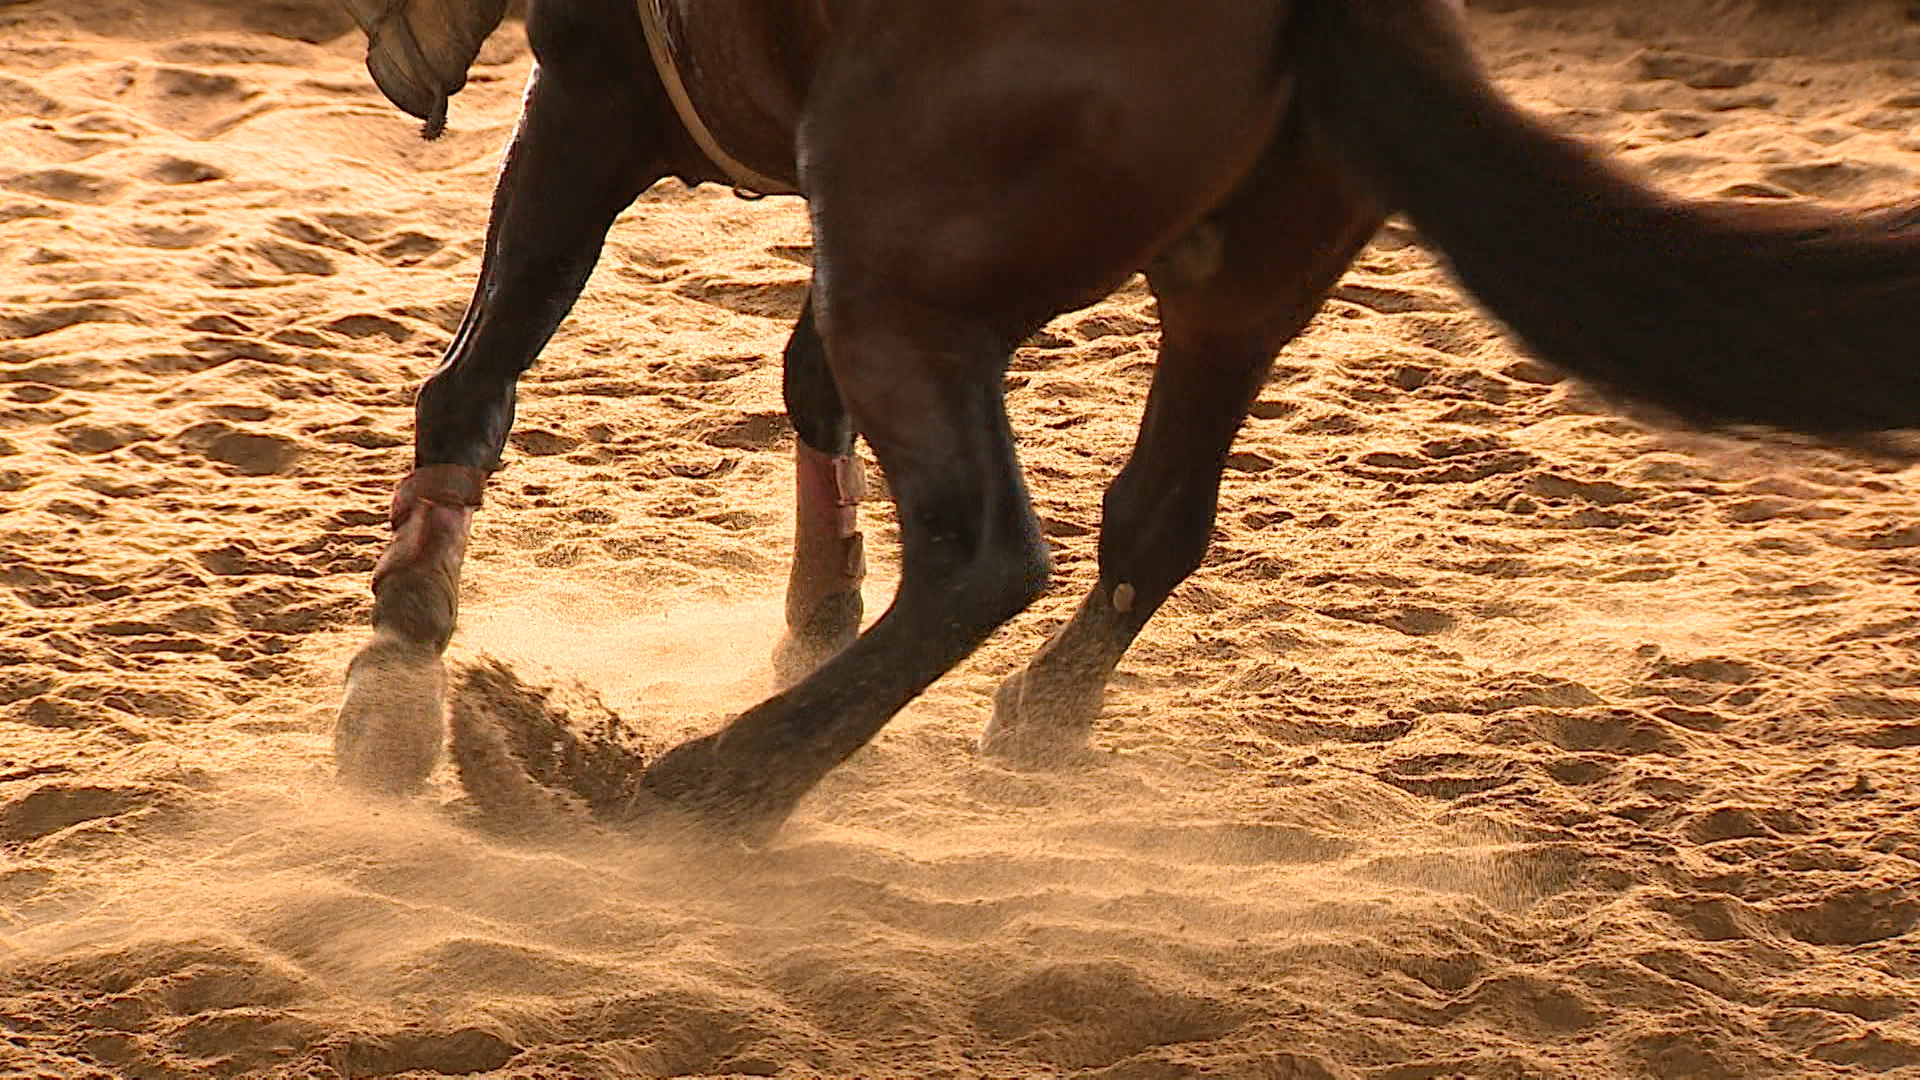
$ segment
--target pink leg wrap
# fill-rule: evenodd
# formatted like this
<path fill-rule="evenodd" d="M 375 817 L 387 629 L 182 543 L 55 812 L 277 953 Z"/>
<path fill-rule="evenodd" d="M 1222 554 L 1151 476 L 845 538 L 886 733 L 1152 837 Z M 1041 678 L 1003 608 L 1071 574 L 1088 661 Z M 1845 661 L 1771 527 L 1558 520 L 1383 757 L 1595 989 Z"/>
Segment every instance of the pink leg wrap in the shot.
<path fill-rule="evenodd" d="M 796 539 L 794 563 L 787 598 L 787 615 L 789 626 L 803 627 L 821 601 L 840 593 L 857 591 L 865 576 L 863 536 L 858 529 L 858 509 L 865 492 L 865 469 L 856 455 L 829 455 L 798 441 L 796 457 Z"/>

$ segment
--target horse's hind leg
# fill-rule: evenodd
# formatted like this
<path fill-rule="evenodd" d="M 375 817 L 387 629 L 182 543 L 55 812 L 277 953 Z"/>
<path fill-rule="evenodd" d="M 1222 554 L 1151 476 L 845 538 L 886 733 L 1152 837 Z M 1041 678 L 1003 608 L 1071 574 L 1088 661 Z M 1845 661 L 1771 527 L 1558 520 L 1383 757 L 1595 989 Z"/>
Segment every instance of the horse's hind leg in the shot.
<path fill-rule="evenodd" d="M 783 686 L 798 681 L 857 637 L 864 610 L 861 588 L 865 573 L 863 538 L 858 529 L 858 506 L 864 494 L 864 468 L 854 453 L 855 432 L 830 370 L 809 297 L 784 353 L 784 400 L 796 434 L 796 512 L 795 547 L 785 604 L 787 631 L 775 651 L 776 677 Z"/>
<path fill-rule="evenodd" d="M 374 790 L 404 793 L 424 781 L 438 757 L 442 739 L 443 670 L 439 657 L 454 630 L 459 577 L 470 521 L 489 473 L 496 467 L 513 418 L 516 382 L 570 308 L 591 272 L 607 230 L 617 215 L 659 174 L 652 105 L 617 58 L 621 35 L 594 23 L 601 4 L 566 9 L 578 23 L 530 25 L 560 62 L 537 71 L 495 195 L 482 269 L 473 302 L 442 363 L 417 398 L 415 470 L 400 484 L 392 505 L 393 540 L 374 573 L 373 640 L 353 658 L 335 734 L 335 761 L 344 779 Z"/>
<path fill-rule="evenodd" d="M 1149 272 L 1164 324 L 1160 357 L 1134 452 L 1105 495 L 1098 582 L 1073 617 L 996 695 L 994 714 L 982 739 L 982 750 L 1027 764 L 1050 764 L 1081 750 L 1098 714 L 1106 681 L 1130 643 L 1168 594 L 1200 563 L 1210 539 L 1221 472 L 1232 440 L 1261 385 L 1275 353 L 1303 328 L 1322 304 L 1326 292 L 1377 227 L 1381 216 L 1303 134 L 1286 135 L 1230 200 L 1162 256 Z"/>

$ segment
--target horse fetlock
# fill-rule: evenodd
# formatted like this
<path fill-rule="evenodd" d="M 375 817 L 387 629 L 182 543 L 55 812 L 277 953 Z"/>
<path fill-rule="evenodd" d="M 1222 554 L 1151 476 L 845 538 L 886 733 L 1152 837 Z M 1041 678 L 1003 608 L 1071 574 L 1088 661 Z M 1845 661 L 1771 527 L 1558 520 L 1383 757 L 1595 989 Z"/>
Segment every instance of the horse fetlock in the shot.
<path fill-rule="evenodd" d="M 806 638 L 838 637 L 844 630 L 847 597 L 852 597 L 852 629 L 858 628 L 860 588 L 866 576 L 864 537 L 858 529 L 858 509 L 865 496 L 865 469 L 856 454 L 829 454 L 799 440 L 796 450 L 796 513 L 795 550 L 786 599 L 786 620 L 792 633 Z"/>
<path fill-rule="evenodd" d="M 440 650 L 444 649 L 453 632 L 457 615 L 459 578 L 474 508 L 478 505 L 485 472 L 465 466 L 433 466 L 412 472 L 397 489 L 391 514 L 394 537 L 375 570 L 373 580 L 374 602 L 372 618 L 375 631 Z"/>
<path fill-rule="evenodd" d="M 980 604 L 986 605 L 989 620 L 994 627 L 1018 615 L 1047 590 L 1053 566 L 1050 551 L 1035 528 L 1015 543 L 983 553 L 982 560 L 975 565 L 984 567 L 966 586 Z"/>
<path fill-rule="evenodd" d="M 1069 622 L 1044 645 L 1026 667 L 1009 678 L 996 691 L 993 713 L 979 744 L 984 753 L 1030 767 L 1048 767 L 1068 762 L 1082 754 L 1104 703 L 1105 685 L 1144 619 L 1133 611 L 1138 602 L 1133 586 L 1124 582 L 1091 591 Z"/>
<path fill-rule="evenodd" d="M 858 636 L 864 613 L 862 589 L 866 568 L 862 535 L 856 531 L 850 535 L 800 542 L 790 574 L 785 607 L 787 630 L 775 648 L 773 659 L 776 681 L 782 688 L 796 684 L 843 649 Z"/>
<path fill-rule="evenodd" d="M 851 596 L 857 609 L 866 573 L 863 534 L 855 532 L 850 535 L 804 542 L 797 547 L 789 578 L 785 607 L 787 625 L 795 632 L 803 632 L 844 607 L 846 598 Z M 857 627 L 859 614 L 856 610 L 854 622 Z"/>
<path fill-rule="evenodd" d="M 371 621 L 376 631 L 427 647 L 437 653 L 445 648 L 450 640 L 457 620 L 457 585 L 458 565 L 455 559 L 455 565 L 447 569 L 413 567 L 387 574 L 376 583 Z"/>

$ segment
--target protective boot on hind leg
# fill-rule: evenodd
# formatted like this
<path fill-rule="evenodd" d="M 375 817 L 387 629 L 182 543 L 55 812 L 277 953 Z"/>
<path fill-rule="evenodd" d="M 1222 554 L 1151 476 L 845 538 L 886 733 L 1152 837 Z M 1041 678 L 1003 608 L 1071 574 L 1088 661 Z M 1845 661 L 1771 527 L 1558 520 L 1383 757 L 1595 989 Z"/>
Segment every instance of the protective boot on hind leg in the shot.
<path fill-rule="evenodd" d="M 339 774 L 358 786 L 385 794 L 405 794 L 419 787 L 437 764 L 441 750 L 446 677 L 440 656 L 452 634 L 456 620 L 458 584 L 473 510 L 478 507 L 486 471 L 456 464 L 418 468 L 402 482 L 394 498 L 390 518 L 395 537 L 374 572 L 373 638 L 349 663 L 344 698 L 335 729 L 334 752 Z"/>
<path fill-rule="evenodd" d="M 781 687 L 793 685 L 857 638 L 865 608 L 861 591 L 866 569 L 863 538 L 858 526 L 858 509 L 865 496 L 865 468 L 854 451 L 855 434 L 828 366 L 809 297 L 784 354 L 784 398 L 796 436 L 796 506 L 795 549 L 787 588 L 785 610 L 787 628 L 774 653 L 775 677 Z"/>

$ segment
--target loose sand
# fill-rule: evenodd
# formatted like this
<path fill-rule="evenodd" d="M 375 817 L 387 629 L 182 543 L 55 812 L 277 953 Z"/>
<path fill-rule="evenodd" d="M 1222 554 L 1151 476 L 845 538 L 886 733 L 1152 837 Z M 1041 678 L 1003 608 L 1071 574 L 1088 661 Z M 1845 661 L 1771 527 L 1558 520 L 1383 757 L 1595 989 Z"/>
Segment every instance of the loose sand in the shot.
<path fill-rule="evenodd" d="M 1137 287 L 1059 323 L 1013 361 L 1011 407 L 1058 566 L 1057 588 L 831 779 L 768 851 L 698 850 L 643 836 L 502 841 L 470 828 L 450 769 L 415 803 L 371 806 L 335 788 L 327 748 L 343 663 L 360 639 L 389 488 L 407 467 L 411 392 L 450 337 L 474 277 L 492 175 L 530 61 L 513 26 L 489 44 L 445 140 L 430 145 L 370 88 L 350 26 L 326 1 L 32 0 L 0 9 L 0 1073 L 67 1077 L 466 1073 L 603 1077 L 674 1074 L 1325 1078 L 1920 1075 L 1920 478 L 1898 457 L 1680 433 L 1625 419 L 1515 350 L 1394 226 L 1280 363 L 1231 463 L 1215 551 L 1128 658 L 1097 734 L 1098 762 L 1066 773 L 1013 772 L 971 754 L 992 690 L 1061 620 L 1092 577 L 1098 493 L 1128 448 L 1156 344 L 1149 300 Z M 774 361 L 807 278 L 808 231 L 797 203 L 661 187 L 620 221 L 586 300 L 524 385 L 521 426 L 476 527 L 456 655 L 494 654 L 528 675 L 581 680 L 651 739 L 702 731 L 766 691 L 788 543 L 790 466 Z M 1909 2 L 1564 1 L 1475 11 L 1486 55 L 1512 93 L 1683 191 L 1860 201 L 1911 197 L 1920 171 L 1920 26 Z M 873 610 L 888 597 L 894 533 L 872 507 Z"/>

